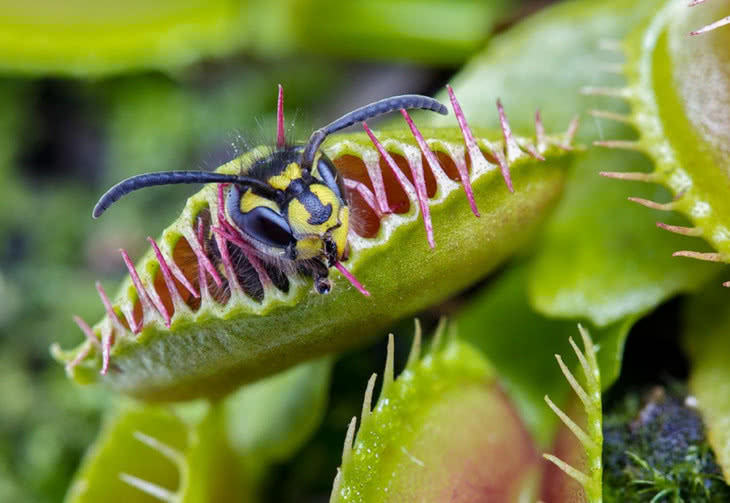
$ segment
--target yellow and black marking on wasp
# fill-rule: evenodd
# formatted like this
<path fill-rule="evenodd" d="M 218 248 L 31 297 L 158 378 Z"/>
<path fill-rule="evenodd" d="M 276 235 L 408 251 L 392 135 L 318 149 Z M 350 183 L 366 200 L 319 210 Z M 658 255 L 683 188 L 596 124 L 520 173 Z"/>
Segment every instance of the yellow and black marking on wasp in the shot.
<path fill-rule="evenodd" d="M 319 148 L 330 134 L 380 115 L 398 110 L 423 109 L 447 115 L 447 107 L 434 99 L 419 95 L 404 95 L 387 98 L 354 110 L 313 133 L 306 144 L 287 144 L 284 137 L 281 87 L 277 121 L 277 143 L 275 148 L 246 166 L 239 175 L 232 175 L 199 171 L 173 171 L 142 174 L 124 180 L 107 191 L 98 202 L 93 211 L 93 217 L 97 218 L 117 200 L 128 193 L 145 187 L 174 184 L 216 183 L 226 187 L 227 194 L 223 195 L 226 218 L 219 223 L 228 237 L 242 241 L 267 270 L 268 275 L 279 289 L 288 289 L 288 282 L 282 273 L 297 272 L 313 277 L 316 292 L 322 294 L 330 292 L 329 269 L 335 267 L 363 294 L 370 295 L 340 263 L 347 260 L 350 213 L 343 179 L 333 163 Z M 224 267 L 228 253 L 218 249 L 209 224 L 200 235 L 207 253 L 214 257 L 215 268 Z M 243 269 L 254 268 L 249 260 L 236 260 L 236 275 L 245 276 Z M 254 290 L 262 289 L 253 285 Z"/>

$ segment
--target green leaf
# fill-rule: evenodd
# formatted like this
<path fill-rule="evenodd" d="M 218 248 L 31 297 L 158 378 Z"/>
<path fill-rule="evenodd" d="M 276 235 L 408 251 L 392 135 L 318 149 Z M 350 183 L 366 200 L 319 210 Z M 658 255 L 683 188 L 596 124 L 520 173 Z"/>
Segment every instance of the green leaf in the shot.
<path fill-rule="evenodd" d="M 429 249 L 414 190 L 402 191 L 366 135 L 354 134 L 334 137 L 325 150 L 346 177 L 369 184 L 368 172 L 386 172 L 386 193 L 397 209 L 380 219 L 359 197 L 353 196 L 354 232 L 350 236 L 351 251 L 347 266 L 372 293 L 366 298 L 335 272 L 333 292 L 324 297 L 311 292 L 311 282 L 290 276 L 288 293 L 269 284 L 262 294 L 263 300 L 235 288 L 204 296 L 202 304 L 190 296 L 174 301 L 165 285 L 157 258 L 151 249 L 136 266 L 147 291 L 151 284 L 173 315 L 170 329 L 166 328 L 160 315 L 148 309 L 141 320 L 142 306 L 133 282 L 128 279 L 113 302 L 117 319 L 124 312 L 135 312 L 135 321 L 144 323 L 141 332 L 135 336 L 124 323 L 106 317 L 94 327 L 94 339 L 112 343 L 109 370 L 101 379 L 114 389 L 146 399 L 174 400 L 223 394 L 245 382 L 269 375 L 299 362 L 357 344 L 390 323 L 441 300 L 478 280 L 527 242 L 560 193 L 568 158 L 560 146 L 569 139 L 562 135 L 547 137 L 537 145 L 548 161 L 540 163 L 519 150 L 508 155 L 516 192 L 510 195 L 496 165 L 485 161 L 470 177 L 481 217 L 475 219 L 461 186 L 440 169 L 426 175 L 436 247 Z M 218 212 L 217 187 L 209 186 L 190 198 L 181 216 L 163 234 L 159 241 L 163 256 L 180 267 L 192 283 L 197 283 L 198 265 L 190 243 L 198 242 L 193 227 Z M 465 158 L 463 138 L 458 128 L 423 129 L 423 133 L 452 177 Z M 68 366 L 73 378 L 82 383 L 98 380 L 103 363 L 102 352 L 88 341 L 74 351 L 64 353 L 56 347 L 53 354 L 66 364 L 81 356 L 82 364 Z M 422 169 L 422 155 L 413 136 L 401 129 L 376 133 L 402 168 Z M 474 129 L 482 150 L 502 155 L 503 146 L 496 142 L 497 133 Z M 223 172 L 239 172 L 241 160 L 237 159 L 219 169 Z M 520 137 L 516 141 L 528 146 L 532 140 Z M 187 295 L 179 284 L 180 295 Z"/>
<path fill-rule="evenodd" d="M 249 471 L 253 473 L 260 472 L 272 463 L 286 460 L 302 446 L 321 422 L 326 408 L 332 364 L 332 358 L 325 357 L 315 361 L 304 363 L 280 373 L 243 387 L 228 397 L 224 403 L 228 427 L 228 434 L 232 448 L 248 463 Z"/>
<path fill-rule="evenodd" d="M 418 332 L 406 367 L 397 379 L 393 380 L 393 339 L 391 335 L 382 389 L 377 402 L 371 411 L 371 398 L 376 375 L 371 378 L 366 391 L 359 432 L 354 438 L 356 418 L 351 421 L 345 442 L 342 465 L 335 480 L 330 502 L 412 501 L 435 502 L 453 500 L 453 495 L 459 495 L 459 501 L 473 501 L 485 493 L 503 502 L 534 500 L 539 464 L 533 444 L 511 404 L 499 388 L 492 369 L 477 351 L 454 336 L 443 339 L 443 325 L 437 332 L 432 346 L 422 359 L 419 354 L 420 336 Z"/>
<path fill-rule="evenodd" d="M 714 451 L 718 463 L 722 468 L 726 482 L 730 480 L 730 366 L 728 360 L 730 353 L 730 311 L 728 307 L 728 294 L 717 285 L 713 285 L 700 294 L 691 298 L 686 311 L 686 320 L 683 339 L 690 357 L 691 367 L 689 385 L 691 393 L 697 399 L 697 406 L 702 414 L 707 430 L 708 440 Z"/>

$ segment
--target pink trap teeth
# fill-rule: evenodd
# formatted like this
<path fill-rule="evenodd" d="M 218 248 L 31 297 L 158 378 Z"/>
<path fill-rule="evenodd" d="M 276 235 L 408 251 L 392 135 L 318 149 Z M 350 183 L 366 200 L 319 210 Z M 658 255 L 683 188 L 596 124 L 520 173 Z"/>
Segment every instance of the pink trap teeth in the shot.
<path fill-rule="evenodd" d="M 278 85 L 277 115 L 277 147 L 281 148 L 285 146 L 286 142 L 285 138 L 284 123 L 283 98 L 283 89 L 282 85 Z"/>
<path fill-rule="evenodd" d="M 371 295 L 363 286 L 344 266 L 341 262 L 336 262 L 335 266 L 342 275 L 362 294 L 367 297 Z"/>

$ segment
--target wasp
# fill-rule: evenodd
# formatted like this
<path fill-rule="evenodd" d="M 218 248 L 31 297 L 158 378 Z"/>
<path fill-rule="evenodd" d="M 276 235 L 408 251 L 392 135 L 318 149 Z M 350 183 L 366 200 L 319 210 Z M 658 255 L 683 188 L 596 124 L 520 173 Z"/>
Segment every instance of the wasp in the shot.
<path fill-rule="evenodd" d="M 225 212 L 239 235 L 265 264 L 298 271 L 313 278 L 316 292 L 323 295 L 331 290 L 331 283 L 328 278 L 330 268 L 335 267 L 343 273 L 348 274 L 340 262 L 347 260 L 350 213 L 343 178 L 330 158 L 319 149 L 329 135 L 353 125 L 390 112 L 403 109 L 423 109 L 447 115 L 447 108 L 435 99 L 420 95 L 401 95 L 380 100 L 357 109 L 313 132 L 306 144 L 286 144 L 283 137 L 283 117 L 280 93 L 279 134 L 276 148 L 249 164 L 237 175 L 200 171 L 171 171 L 140 174 L 124 180 L 109 189 L 98 201 L 93 211 L 93 218 L 98 218 L 115 202 L 125 195 L 146 187 L 176 184 L 224 184 L 228 187 L 225 199 Z"/>

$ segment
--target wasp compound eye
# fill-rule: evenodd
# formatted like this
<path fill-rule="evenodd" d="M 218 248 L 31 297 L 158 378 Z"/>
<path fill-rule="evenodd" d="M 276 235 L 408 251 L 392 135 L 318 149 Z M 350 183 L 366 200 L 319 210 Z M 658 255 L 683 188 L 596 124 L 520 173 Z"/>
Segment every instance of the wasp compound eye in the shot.
<path fill-rule="evenodd" d="M 344 182 L 341 174 L 335 167 L 330 159 L 322 155 L 317 164 L 317 172 L 322 181 L 343 201 L 345 201 L 345 195 Z"/>
<path fill-rule="evenodd" d="M 234 219 L 239 226 L 241 230 L 258 241 L 266 245 L 278 248 L 285 248 L 294 243 L 295 239 L 293 235 L 290 227 L 285 218 L 271 209 L 266 207 L 257 207 L 246 213 L 240 213 Z"/>

